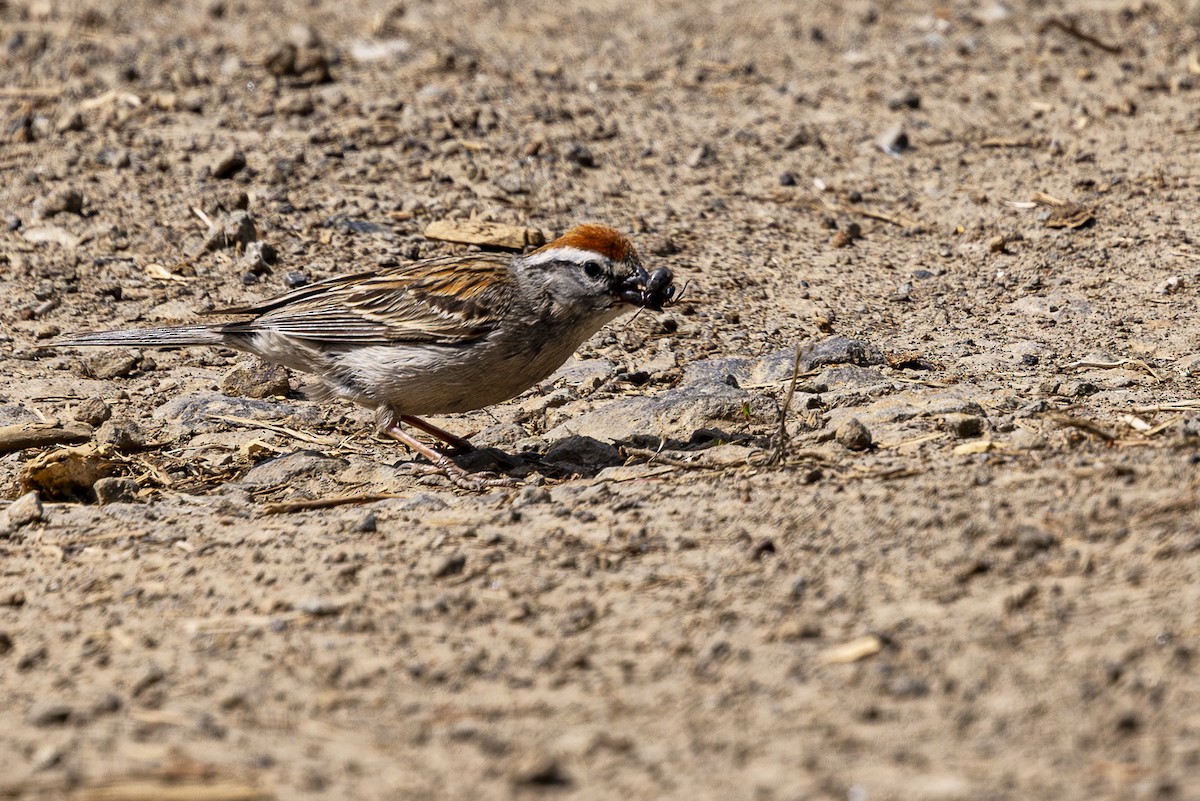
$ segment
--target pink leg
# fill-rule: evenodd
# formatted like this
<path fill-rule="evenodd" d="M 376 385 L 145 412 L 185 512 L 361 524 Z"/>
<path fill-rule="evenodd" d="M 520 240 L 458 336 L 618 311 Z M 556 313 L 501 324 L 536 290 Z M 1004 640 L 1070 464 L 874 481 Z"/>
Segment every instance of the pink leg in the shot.
<path fill-rule="evenodd" d="M 436 466 L 449 472 L 454 472 L 458 474 L 466 474 L 463 470 L 456 465 L 445 455 L 424 444 L 401 429 L 398 423 L 380 432 L 401 442 L 414 451 L 426 457 Z"/>
<path fill-rule="evenodd" d="M 446 441 L 453 445 L 455 440 L 464 444 L 470 449 L 470 443 L 432 426 L 417 418 L 398 415 L 390 410 L 381 408 L 376 411 L 377 426 L 380 433 L 395 439 L 428 459 L 433 463 L 430 469 L 445 474 L 456 486 L 473 491 L 479 491 L 492 487 L 510 487 L 515 485 L 514 481 L 507 477 L 499 478 L 487 473 L 471 474 L 453 462 L 444 454 L 426 445 L 410 435 L 400 427 L 401 421 L 407 422 L 418 421 L 418 427 L 423 429 L 427 426 L 433 430 L 428 432 L 440 438 L 445 435 Z"/>
<path fill-rule="evenodd" d="M 418 417 L 407 415 L 399 415 L 399 422 L 412 426 L 450 445 L 458 452 L 468 452 L 474 450 L 474 446 L 468 441 L 429 423 Z"/>

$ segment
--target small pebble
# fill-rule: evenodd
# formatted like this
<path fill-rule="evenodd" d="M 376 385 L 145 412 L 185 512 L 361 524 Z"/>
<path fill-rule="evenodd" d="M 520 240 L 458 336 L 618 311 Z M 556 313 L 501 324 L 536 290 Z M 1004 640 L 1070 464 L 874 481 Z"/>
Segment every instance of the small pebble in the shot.
<path fill-rule="evenodd" d="M 230 178 L 246 166 L 247 162 L 244 154 L 237 145 L 232 145 L 218 153 L 211 165 L 211 174 L 214 178 L 221 179 Z"/>
<path fill-rule="evenodd" d="M 565 771 L 559 761 L 549 754 L 531 754 L 517 764 L 511 773 L 510 777 L 513 784 L 518 785 L 537 787 L 566 787 L 572 783 L 570 777 Z"/>
<path fill-rule="evenodd" d="M 564 157 L 567 161 L 574 163 L 586 168 L 596 168 L 598 165 L 596 158 L 592 151 L 580 143 L 576 142 L 572 142 L 567 148 Z"/>
<path fill-rule="evenodd" d="M 885 131 L 876 141 L 878 148 L 889 155 L 898 156 L 910 148 L 909 138 L 902 125 L 896 124 Z"/>
<path fill-rule="evenodd" d="M 698 146 L 690 153 L 686 161 L 687 166 L 693 168 L 699 168 L 707 166 L 713 163 L 716 159 L 716 152 L 711 146 L 706 143 Z"/>
<path fill-rule="evenodd" d="M 24 494 L 10 504 L 6 511 L 7 522 L 11 527 L 18 528 L 43 519 L 43 507 L 37 492 L 32 491 Z"/>
<path fill-rule="evenodd" d="M 246 361 L 239 364 L 221 379 L 221 391 L 232 396 L 258 399 L 289 395 L 291 388 L 288 371 L 282 366 L 256 361 Z"/>
<path fill-rule="evenodd" d="M 135 422 L 127 420 L 110 420 L 101 425 L 96 434 L 96 441 L 102 444 L 109 444 L 117 451 L 123 453 L 144 449 L 146 442 L 146 437 L 140 426 Z"/>
<path fill-rule="evenodd" d="M 976 415 L 957 413 L 952 413 L 944 416 L 943 425 L 954 437 L 962 439 L 980 436 L 983 432 L 984 422 L 982 418 Z"/>
<path fill-rule="evenodd" d="M 444 578 L 460 574 L 465 567 L 467 560 L 466 555 L 461 553 L 456 553 L 447 557 L 437 564 L 431 572 L 431 577 L 436 578 Z"/>
<path fill-rule="evenodd" d="M 242 265 L 255 275 L 261 275 L 270 272 L 270 265 L 277 261 L 277 253 L 274 247 L 264 241 L 259 240 L 248 243 L 245 247 L 242 259 Z"/>
<path fill-rule="evenodd" d="M 866 450 L 872 446 L 872 438 L 869 429 L 856 418 L 851 418 L 838 428 L 835 435 L 837 441 L 844 447 L 853 451 Z"/>
<path fill-rule="evenodd" d="M 98 426 L 110 419 L 112 415 L 112 409 L 103 399 L 97 396 L 93 396 L 81 402 L 74 410 L 74 420 L 93 426 Z"/>
<path fill-rule="evenodd" d="M 131 478 L 123 477 L 106 477 L 98 480 L 92 485 L 99 505 L 106 505 L 116 503 L 132 503 L 136 501 L 138 486 L 137 481 Z"/>
<path fill-rule="evenodd" d="M 65 724 L 73 712 L 71 707 L 62 703 L 51 701 L 40 701 L 34 703 L 27 715 L 28 722 L 35 726 L 51 726 Z"/>
<path fill-rule="evenodd" d="M 921 100 L 920 96 L 915 90 L 909 89 L 902 95 L 889 99 L 887 103 L 888 108 L 893 111 L 900 110 L 905 108 L 915 110 L 919 109 L 921 105 Z"/>
<path fill-rule="evenodd" d="M 84 199 L 82 194 L 76 189 L 72 187 L 62 187 L 53 191 L 42 199 L 40 203 L 40 208 L 43 216 L 49 218 L 61 213 L 81 214 Z"/>
<path fill-rule="evenodd" d="M 88 372 L 94 378 L 104 380 L 129 376 L 137 370 L 139 363 L 139 358 L 128 351 L 118 351 L 114 352 L 105 352 L 86 360 L 85 364 Z"/>
<path fill-rule="evenodd" d="M 213 227 L 207 234 L 202 247 L 203 251 L 214 251 L 227 248 L 232 248 L 240 245 L 244 248 L 257 239 L 257 232 L 252 215 L 248 211 L 240 210 L 226 216 L 221 223 Z"/>

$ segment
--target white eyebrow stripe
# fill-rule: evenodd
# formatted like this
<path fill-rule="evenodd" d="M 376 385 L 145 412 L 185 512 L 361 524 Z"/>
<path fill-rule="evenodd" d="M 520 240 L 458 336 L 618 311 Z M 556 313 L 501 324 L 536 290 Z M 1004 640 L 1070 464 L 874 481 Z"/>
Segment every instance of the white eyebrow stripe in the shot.
<path fill-rule="evenodd" d="M 545 251 L 533 254 L 526 258 L 526 264 L 536 265 L 554 261 L 568 261 L 582 264 L 590 260 L 602 263 L 607 261 L 604 256 L 594 251 L 573 247 L 556 247 Z"/>

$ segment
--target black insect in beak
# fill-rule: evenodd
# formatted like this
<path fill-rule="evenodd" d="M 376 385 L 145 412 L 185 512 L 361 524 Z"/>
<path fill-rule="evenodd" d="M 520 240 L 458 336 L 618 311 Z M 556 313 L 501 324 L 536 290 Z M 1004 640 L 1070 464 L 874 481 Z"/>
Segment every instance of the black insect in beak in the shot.
<path fill-rule="evenodd" d="M 617 287 L 615 294 L 622 300 L 633 305 L 658 311 L 673 301 L 676 291 L 673 282 L 673 274 L 669 268 L 660 267 L 649 273 L 643 267 L 639 266 L 636 273 Z"/>

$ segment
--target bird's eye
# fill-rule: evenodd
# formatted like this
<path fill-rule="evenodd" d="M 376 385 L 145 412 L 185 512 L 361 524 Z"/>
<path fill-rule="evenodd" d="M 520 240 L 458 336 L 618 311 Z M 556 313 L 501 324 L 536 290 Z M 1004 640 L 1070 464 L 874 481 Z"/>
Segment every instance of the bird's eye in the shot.
<path fill-rule="evenodd" d="M 586 276 L 591 279 L 599 279 L 603 274 L 603 269 L 599 263 L 594 261 L 588 261 L 583 266 L 583 270 Z"/>

